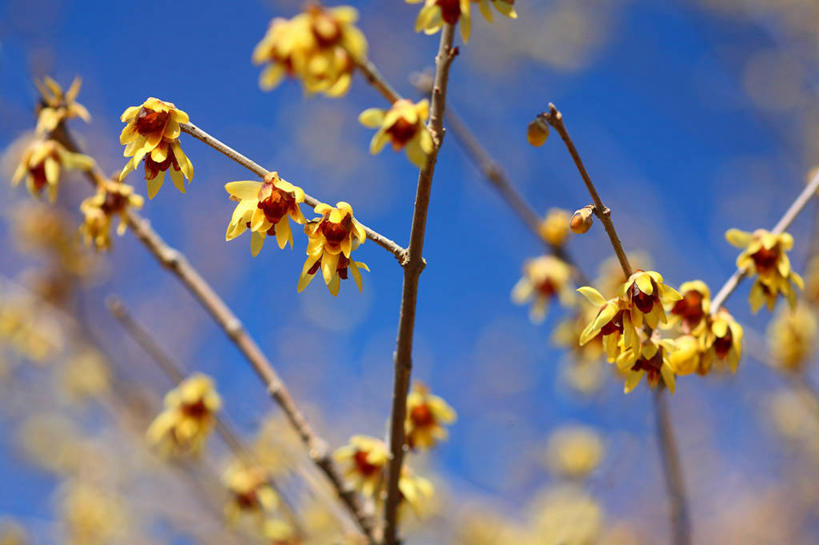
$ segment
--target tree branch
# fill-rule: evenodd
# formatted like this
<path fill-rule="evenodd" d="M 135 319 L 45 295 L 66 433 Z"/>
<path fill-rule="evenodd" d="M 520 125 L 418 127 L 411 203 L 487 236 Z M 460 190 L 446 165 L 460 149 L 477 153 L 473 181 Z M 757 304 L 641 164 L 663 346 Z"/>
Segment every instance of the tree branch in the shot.
<path fill-rule="evenodd" d="M 391 103 L 394 103 L 402 98 L 383 77 L 373 63 L 367 59 L 355 60 L 356 67 L 365 78 L 369 84 L 375 88 L 383 97 Z"/>
<path fill-rule="evenodd" d="M 387 474 L 387 488 L 384 515 L 385 526 L 384 541 L 385 545 L 395 545 L 397 536 L 397 516 L 400 494 L 398 487 L 406 447 L 404 423 L 406 416 L 406 403 L 412 367 L 412 352 L 419 277 L 424 267 L 423 250 L 426 223 L 432 183 L 438 154 L 444 137 L 443 120 L 450 66 L 458 50 L 452 46 L 455 29 L 455 25 L 445 24 L 442 30 L 436 62 L 436 73 L 432 96 L 428 127 L 433 137 L 434 147 L 419 175 L 403 284 L 396 351 L 394 361 L 395 371 L 390 430 L 390 445 L 391 457 Z"/>

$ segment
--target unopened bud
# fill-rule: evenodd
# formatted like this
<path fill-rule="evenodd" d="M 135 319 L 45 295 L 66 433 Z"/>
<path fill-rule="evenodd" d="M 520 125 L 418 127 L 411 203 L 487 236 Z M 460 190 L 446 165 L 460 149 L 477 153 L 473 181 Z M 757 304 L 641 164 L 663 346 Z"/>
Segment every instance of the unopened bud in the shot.
<path fill-rule="evenodd" d="M 545 143 L 549 134 L 549 126 L 546 120 L 543 117 L 539 116 L 529 123 L 527 130 L 527 138 L 531 146 L 540 147 Z"/>
<path fill-rule="evenodd" d="M 593 223 L 593 205 L 588 205 L 576 211 L 575 211 L 570 220 L 570 227 L 573 232 L 577 234 L 584 234 L 589 230 Z"/>

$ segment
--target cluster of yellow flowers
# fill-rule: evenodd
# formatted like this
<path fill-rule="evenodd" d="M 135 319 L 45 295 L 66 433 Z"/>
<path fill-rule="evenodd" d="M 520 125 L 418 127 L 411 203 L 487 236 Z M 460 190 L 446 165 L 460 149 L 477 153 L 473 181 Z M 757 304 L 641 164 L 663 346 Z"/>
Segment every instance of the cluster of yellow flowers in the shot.
<path fill-rule="evenodd" d="M 105 181 L 97 187 L 96 194 L 85 199 L 81 204 L 80 209 L 84 216 L 84 221 L 80 228 L 80 232 L 86 245 L 95 247 L 100 250 L 106 250 L 110 248 L 111 241 L 110 236 L 112 216 L 119 215 L 119 221 L 117 232 L 120 236 L 125 233 L 127 226 L 126 212 L 131 207 L 138 209 L 143 206 L 144 198 L 134 193 L 133 187 L 115 180 Z"/>
<path fill-rule="evenodd" d="M 383 441 L 370 436 L 356 435 L 351 438 L 348 444 L 335 451 L 335 458 L 346 465 L 346 477 L 354 487 L 368 497 L 380 502 L 386 478 L 386 469 L 390 459 L 390 453 Z M 405 422 L 405 434 L 407 446 L 412 450 L 433 448 L 439 441 L 447 439 L 448 434 L 445 425 L 453 423 L 456 418 L 456 413 L 443 399 L 430 393 L 425 385 L 417 382 L 407 399 L 407 414 Z M 409 505 L 417 514 L 424 502 L 430 500 L 434 493 L 434 487 L 428 479 L 414 475 L 410 468 L 404 465 L 399 481 L 399 490 L 401 495 L 402 505 Z"/>

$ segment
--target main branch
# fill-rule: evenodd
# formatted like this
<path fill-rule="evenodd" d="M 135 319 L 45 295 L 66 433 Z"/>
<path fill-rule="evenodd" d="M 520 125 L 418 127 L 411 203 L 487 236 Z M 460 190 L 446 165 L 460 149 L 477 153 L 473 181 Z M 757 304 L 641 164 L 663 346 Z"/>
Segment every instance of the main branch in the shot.
<path fill-rule="evenodd" d="M 385 545 L 395 545 L 397 536 L 397 516 L 400 494 L 398 487 L 406 447 L 405 432 L 406 404 L 412 367 L 412 352 L 419 278 L 424 266 L 423 253 L 426 223 L 432 183 L 438 154 L 444 137 L 443 118 L 445 111 L 447 87 L 450 67 L 458 49 L 453 48 L 455 25 L 445 24 L 442 31 L 436 62 L 436 73 L 432 96 L 428 127 L 433 137 L 434 147 L 419 175 L 403 284 L 396 350 L 394 360 L 395 373 L 390 428 L 390 447 L 391 457 L 388 469 L 384 518 L 385 524 L 384 541 Z"/>

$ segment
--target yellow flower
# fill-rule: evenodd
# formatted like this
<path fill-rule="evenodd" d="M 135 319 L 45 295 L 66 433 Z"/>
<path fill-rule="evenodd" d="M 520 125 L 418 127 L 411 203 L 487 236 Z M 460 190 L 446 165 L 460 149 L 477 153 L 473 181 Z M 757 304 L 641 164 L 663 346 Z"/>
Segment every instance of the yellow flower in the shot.
<path fill-rule="evenodd" d="M 387 446 L 380 440 L 369 436 L 358 435 L 351 437 L 349 444 L 337 449 L 334 455 L 335 459 L 347 465 L 345 475 L 352 483 L 355 489 L 359 490 L 366 496 L 375 498 L 383 483 L 384 471 L 390 456 Z"/>
<path fill-rule="evenodd" d="M 107 393 L 110 389 L 112 375 L 109 363 L 99 351 L 89 346 L 85 346 L 72 355 L 57 369 L 60 386 L 63 391 L 71 401 L 80 402 L 101 397 L 101 395 Z"/>
<path fill-rule="evenodd" d="M 432 138 L 425 125 L 429 112 L 429 103 L 426 98 L 415 104 L 408 100 L 403 99 L 397 101 L 387 110 L 376 108 L 370 108 L 360 114 L 359 121 L 365 126 L 371 128 L 378 128 L 370 143 L 370 154 L 378 154 L 389 140 L 392 144 L 393 149 L 397 151 L 405 148 L 408 159 L 419 168 L 424 168 L 428 155 L 433 151 L 433 143 Z"/>
<path fill-rule="evenodd" d="M 307 256 L 297 287 L 298 292 L 303 291 L 312 280 L 316 272 L 320 269 L 329 290 L 334 296 L 338 294 L 341 279 L 347 279 L 349 270 L 360 291 L 363 290 L 360 269 L 369 270 L 366 264 L 350 259 L 351 252 L 367 239 L 363 226 L 353 217 L 353 209 L 348 203 L 341 201 L 334 207 L 322 203 L 315 207 L 315 213 L 322 215 L 305 225 L 305 233 L 308 237 Z"/>
<path fill-rule="evenodd" d="M 289 219 L 303 225 L 306 221 L 298 205 L 304 201 L 305 195 L 303 190 L 279 178 L 277 172 L 271 172 L 263 182 L 245 181 L 228 182 L 225 187 L 231 199 L 238 202 L 226 231 L 226 240 L 231 240 L 239 236 L 248 228 L 252 231 L 251 250 L 254 257 L 260 252 L 267 235 L 275 235 L 280 249 L 289 242 L 292 248 L 293 240 Z"/>
<path fill-rule="evenodd" d="M 252 59 L 255 65 L 270 63 L 263 69 L 260 79 L 260 86 L 266 90 L 274 89 L 285 76 L 297 77 L 302 80 L 305 90 L 309 93 L 321 92 L 332 97 L 341 96 L 349 90 L 356 61 L 366 58 L 367 43 L 363 34 L 354 24 L 358 18 L 358 10 L 347 6 L 325 8 L 319 5 L 309 5 L 304 12 L 291 19 L 277 18 L 272 20 L 264 37 L 254 50 Z"/>
<path fill-rule="evenodd" d="M 669 326 L 679 323 L 683 332 L 699 335 L 705 327 L 705 320 L 710 310 L 710 292 L 706 284 L 698 280 L 683 283 L 680 287 L 679 292 L 683 298 L 674 303 L 669 310 L 670 316 L 668 322 Z"/>
<path fill-rule="evenodd" d="M 813 354 L 817 336 L 817 319 L 813 312 L 804 304 L 799 304 L 793 309 L 783 309 L 779 311 L 768 327 L 767 335 L 772 357 L 772 364 L 783 371 L 800 373 Z"/>
<path fill-rule="evenodd" d="M 756 273 L 756 278 L 749 297 L 752 310 L 755 314 L 764 302 L 772 311 L 779 295 L 785 296 L 792 309 L 796 303 L 796 295 L 792 284 L 803 290 L 804 286 L 803 279 L 791 269 L 790 261 L 786 252 L 793 248 L 793 237 L 787 233 L 774 234 L 761 228 L 752 233 L 731 229 L 726 232 L 726 240 L 733 245 L 744 249 L 736 260 L 737 268 L 750 275 Z"/>
<path fill-rule="evenodd" d="M 700 341 L 692 335 L 684 335 L 677 338 L 673 341 L 675 349 L 669 356 L 669 361 L 675 374 L 680 375 L 687 375 L 701 370 L 701 363 L 702 347 Z"/>
<path fill-rule="evenodd" d="M 609 363 L 617 361 L 619 366 L 633 363 L 640 349 L 640 340 L 637 331 L 632 322 L 630 310 L 625 301 L 619 298 L 606 300 L 598 291 L 593 288 L 587 286 L 577 289 L 598 310 L 593 319 L 588 324 L 581 334 L 579 341 L 582 346 L 598 338 L 602 339 L 602 343 Z"/>
<path fill-rule="evenodd" d="M 627 301 L 630 307 L 632 323 L 637 327 L 641 327 L 644 321 L 650 328 L 656 328 L 659 323 L 666 323 L 667 319 L 663 305 L 668 305 L 682 298 L 678 292 L 664 283 L 661 275 L 656 272 L 638 270 L 632 274 L 626 282 L 621 286 L 619 295 Z"/>
<path fill-rule="evenodd" d="M 493 18 L 492 12 L 490 8 L 490 3 L 502 14 L 512 19 L 516 19 L 518 16 L 514 8 L 515 0 L 472 0 L 473 3 L 478 3 L 482 13 L 487 20 L 491 22 Z"/>
<path fill-rule="evenodd" d="M 194 373 L 166 395 L 164 404 L 166 408 L 154 419 L 147 432 L 149 443 L 162 445 L 164 452 L 179 454 L 198 453 L 206 440 L 213 425 L 214 415 L 221 407 L 221 399 L 215 389 L 212 378 L 200 373 Z"/>
<path fill-rule="evenodd" d="M 550 435 L 546 448 L 546 463 L 550 470 L 557 475 L 572 478 L 585 478 L 597 468 L 602 460 L 604 449 L 603 442 L 599 434 L 590 428 L 578 426 L 561 428 Z"/>
<path fill-rule="evenodd" d="M 106 250 L 110 248 L 110 231 L 111 221 L 114 215 L 119 215 L 119 223 L 117 229 L 117 235 L 123 235 L 127 228 L 127 210 L 132 207 L 139 209 L 144 205 L 144 198 L 134 193 L 132 186 L 116 181 L 105 181 L 103 185 L 98 188 L 96 194 L 84 200 L 81 204 L 80 209 L 84 216 L 84 222 L 80 228 L 80 232 L 86 245 L 90 246 L 93 244 L 98 250 Z"/>
<path fill-rule="evenodd" d="M 514 0 L 405 0 L 409 3 L 419 3 L 423 1 L 424 5 L 420 11 L 416 20 L 415 29 L 417 33 L 422 30 L 427 34 L 434 34 L 441 29 L 444 23 L 453 24 L 460 23 L 460 30 L 463 41 L 468 42 L 471 31 L 471 16 L 470 12 L 472 3 L 477 3 L 484 17 L 491 22 L 493 18 L 490 3 L 502 14 L 513 19 L 517 18 L 517 14 L 514 8 Z"/>
<path fill-rule="evenodd" d="M 742 352 L 743 329 L 724 308 L 720 308 L 717 313 L 709 318 L 707 327 L 704 336 L 704 346 L 699 373 L 705 375 L 710 371 L 715 361 L 720 362 L 735 372 Z"/>
<path fill-rule="evenodd" d="M 556 208 L 552 208 L 548 212 L 545 218 L 540 224 L 539 231 L 542 238 L 549 244 L 556 247 L 561 247 L 565 242 L 569 233 L 569 225 L 571 217 L 567 210 Z"/>
<path fill-rule="evenodd" d="M 46 187 L 50 202 L 56 201 L 62 169 L 77 169 L 86 171 L 93 167 L 94 161 L 91 157 L 81 154 L 69 152 L 58 141 L 47 139 L 38 139 L 31 142 L 24 152 L 20 163 L 17 167 L 12 178 L 12 184 L 16 187 L 25 177 L 27 188 L 32 195 L 38 197 Z"/>
<path fill-rule="evenodd" d="M 593 283 L 605 297 L 612 297 L 616 296 L 623 283 L 628 280 L 622 270 L 619 261 L 614 255 L 602 261 L 598 269 L 598 275 Z M 634 270 L 647 270 L 653 268 L 652 258 L 645 253 L 637 251 L 626 254 Z"/>
<path fill-rule="evenodd" d="M 448 433 L 444 426 L 453 423 L 457 416 L 453 408 L 448 405 L 442 398 L 431 394 L 426 386 L 417 382 L 407 397 L 405 429 L 407 443 L 411 449 L 422 448 L 432 448 L 439 440 L 444 440 L 448 437 Z"/>
<path fill-rule="evenodd" d="M 400 501 L 399 508 L 399 517 L 403 518 L 404 506 L 408 505 L 418 517 L 425 507 L 424 503 L 430 501 L 434 495 L 434 487 L 431 481 L 425 478 L 414 475 L 408 466 L 404 465 L 401 470 L 401 474 L 398 485 Z"/>
<path fill-rule="evenodd" d="M 150 97 L 140 106 L 130 106 L 122 113 L 121 120 L 127 124 L 120 136 L 120 143 L 125 145 L 124 157 L 132 157 L 120 173 L 120 180 L 136 169 L 140 162 L 144 160 L 149 199 L 155 196 L 163 184 L 166 171 L 170 170 L 172 181 L 180 192 L 185 193 L 183 176 L 190 181 L 193 176 L 193 165 L 182 150 L 178 138 L 181 132 L 180 123 L 189 123 L 188 113 L 176 108 L 174 104 Z"/>
<path fill-rule="evenodd" d="M 62 491 L 59 509 L 65 534 L 64 542 L 68 545 L 101 545 L 122 540 L 128 523 L 127 507 L 123 499 L 113 493 L 89 482 L 69 481 Z"/>
<path fill-rule="evenodd" d="M 639 383 L 645 375 L 649 384 L 652 389 L 662 382 L 673 395 L 675 388 L 675 375 L 670 356 L 676 348 L 672 341 L 666 340 L 655 341 L 647 340 L 642 343 L 642 347 L 639 355 L 635 362 L 629 366 L 619 367 L 625 373 L 625 385 L 624 390 L 626 394 L 630 393 Z"/>
<path fill-rule="evenodd" d="M 278 496 L 270 484 L 267 472 L 260 467 L 249 466 L 236 460 L 226 470 L 223 475 L 222 480 L 230 495 L 230 499 L 225 507 L 225 514 L 229 523 L 234 523 L 243 515 L 251 515 L 259 518 L 259 522 L 263 522 L 266 516 L 274 510 L 278 504 Z"/>
<path fill-rule="evenodd" d="M 541 545 L 590 545 L 598 543 L 603 527 L 603 511 L 599 503 L 586 492 L 576 485 L 565 485 L 544 491 L 535 500 L 529 510 L 535 533 L 538 537 L 535 542 Z"/>
<path fill-rule="evenodd" d="M 523 277 L 517 282 L 512 291 L 512 298 L 515 303 L 522 304 L 533 299 L 530 315 L 532 321 L 538 323 L 544 320 L 550 300 L 557 296 L 562 304 L 568 306 L 572 304 L 574 300 L 571 283 L 572 275 L 572 268 L 559 258 L 548 255 L 525 261 L 523 268 Z"/>
<path fill-rule="evenodd" d="M 67 92 L 63 93 L 62 87 L 47 75 L 42 83 L 35 81 L 41 96 L 41 102 L 39 106 L 37 128 L 37 133 L 47 133 L 53 131 L 61 123 L 68 119 L 79 117 L 86 122 L 90 122 L 90 114 L 84 106 L 75 101 L 81 86 L 81 78 L 76 76 Z"/>

